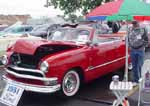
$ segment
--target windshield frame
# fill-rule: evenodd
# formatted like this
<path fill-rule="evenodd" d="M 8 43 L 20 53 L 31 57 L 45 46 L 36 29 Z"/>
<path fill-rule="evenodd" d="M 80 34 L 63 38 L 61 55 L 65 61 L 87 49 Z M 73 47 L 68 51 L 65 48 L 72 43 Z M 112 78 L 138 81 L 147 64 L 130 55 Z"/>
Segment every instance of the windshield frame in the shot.
<path fill-rule="evenodd" d="M 58 41 L 69 42 L 80 43 L 78 42 L 85 43 L 90 40 L 91 36 L 91 30 L 90 29 L 82 28 L 59 28 L 55 30 L 50 32 L 49 38 L 48 36 L 47 39 L 49 40 Z M 58 38 L 54 39 L 53 40 L 54 34 L 55 32 L 55 35 L 57 31 L 57 35 L 58 34 L 60 30 L 61 34 L 60 37 L 61 35 L 62 39 L 56 39 Z M 85 33 L 87 32 L 87 34 L 83 34 L 83 36 L 81 32 L 83 31 L 87 31 Z M 69 40 L 69 37 L 73 37 L 71 38 Z M 69 32 L 73 31 L 72 32 L 72 33 Z M 84 39 L 83 41 L 81 40 Z M 66 40 L 65 38 L 66 36 Z M 71 34 L 68 34 L 69 33 Z"/>

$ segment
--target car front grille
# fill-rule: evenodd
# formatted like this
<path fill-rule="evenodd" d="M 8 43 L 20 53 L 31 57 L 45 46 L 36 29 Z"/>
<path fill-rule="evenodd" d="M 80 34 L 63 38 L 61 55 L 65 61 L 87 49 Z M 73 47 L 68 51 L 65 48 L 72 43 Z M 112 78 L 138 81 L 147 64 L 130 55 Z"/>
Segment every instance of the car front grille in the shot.
<path fill-rule="evenodd" d="M 13 65 L 20 67 L 32 69 L 36 69 L 38 65 L 39 59 L 37 56 L 25 54 L 17 53 L 13 53 L 10 58 L 10 64 Z"/>
<path fill-rule="evenodd" d="M 13 66 L 8 66 L 7 69 L 12 72 L 22 75 L 28 75 L 36 77 L 44 77 L 44 73 L 39 70 L 26 69 L 24 68 Z"/>

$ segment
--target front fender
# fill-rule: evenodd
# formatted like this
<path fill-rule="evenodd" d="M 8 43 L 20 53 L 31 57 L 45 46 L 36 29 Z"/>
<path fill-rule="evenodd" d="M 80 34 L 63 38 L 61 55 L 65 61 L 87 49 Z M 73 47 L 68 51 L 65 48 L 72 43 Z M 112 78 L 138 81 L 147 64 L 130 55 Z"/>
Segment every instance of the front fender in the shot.
<path fill-rule="evenodd" d="M 48 77 L 57 77 L 59 82 L 61 83 L 62 80 L 65 73 L 71 69 L 75 67 L 80 67 L 85 73 L 85 71 L 89 65 L 89 60 L 88 56 L 85 52 L 82 52 L 78 53 L 70 53 L 57 55 L 53 57 L 49 57 L 49 58 L 45 60 L 49 63 L 49 70 L 47 74 L 45 75 Z"/>

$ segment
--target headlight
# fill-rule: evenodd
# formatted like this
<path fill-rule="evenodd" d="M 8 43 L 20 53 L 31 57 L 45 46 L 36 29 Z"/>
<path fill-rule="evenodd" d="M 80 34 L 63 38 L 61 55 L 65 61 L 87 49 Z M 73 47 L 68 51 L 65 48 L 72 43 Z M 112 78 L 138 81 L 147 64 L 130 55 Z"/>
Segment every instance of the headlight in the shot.
<path fill-rule="evenodd" d="M 44 73 L 48 72 L 49 64 L 45 61 L 43 61 L 40 66 L 40 70 L 44 72 Z"/>
<path fill-rule="evenodd" d="M 7 65 L 8 61 L 8 59 L 6 55 L 3 55 L 1 59 L 1 61 L 3 65 Z"/>

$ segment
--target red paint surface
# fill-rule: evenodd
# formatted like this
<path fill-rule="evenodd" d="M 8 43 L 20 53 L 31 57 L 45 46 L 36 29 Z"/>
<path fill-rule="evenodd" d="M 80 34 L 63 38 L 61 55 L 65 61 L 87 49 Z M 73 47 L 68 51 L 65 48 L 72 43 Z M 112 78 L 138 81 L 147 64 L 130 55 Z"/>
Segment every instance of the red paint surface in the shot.
<path fill-rule="evenodd" d="M 58 78 L 58 82 L 61 84 L 63 78 L 66 72 L 70 70 L 78 70 L 83 74 L 84 78 L 84 82 L 87 82 L 92 80 L 96 78 L 117 70 L 125 65 L 125 58 L 121 60 L 112 63 L 109 62 L 111 62 L 117 59 L 121 58 L 125 56 L 125 42 L 121 40 L 115 42 L 99 44 L 91 45 L 90 46 L 85 44 L 86 45 L 79 46 L 70 50 L 63 52 L 51 54 L 48 55 L 43 58 L 42 57 L 42 61 L 46 60 L 49 64 L 49 70 L 46 74 L 46 77 L 56 77 Z M 34 54 L 35 51 L 39 46 L 44 45 L 51 45 L 55 44 L 66 45 L 74 45 L 72 44 L 67 42 L 55 42 L 43 40 L 35 41 L 19 40 L 14 46 L 13 52 L 14 51 L 19 53 L 30 54 Z M 93 29 L 91 32 L 90 39 L 93 39 L 94 31 Z M 27 83 L 26 81 L 23 83 Z M 78 44 L 73 44 L 75 45 L 77 45 Z M 109 64 L 106 63 L 110 63 L 111 64 Z M 107 64 L 107 65 L 103 65 L 105 64 Z M 17 79 L 16 79 L 16 80 L 20 81 Z M 96 67 L 99 66 L 101 67 Z M 22 79 L 21 82 L 23 81 Z"/>

